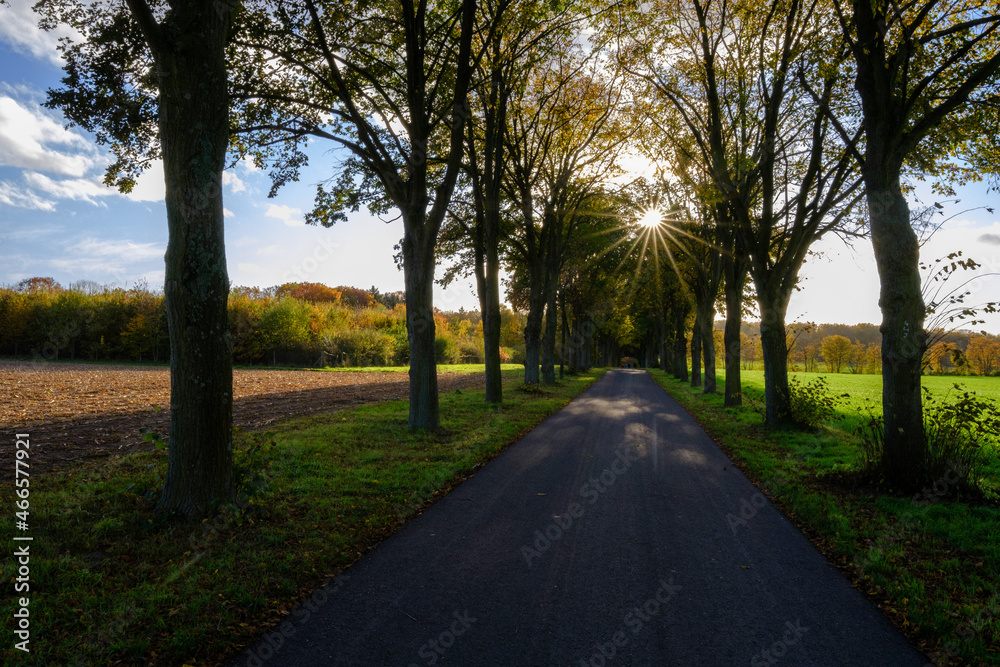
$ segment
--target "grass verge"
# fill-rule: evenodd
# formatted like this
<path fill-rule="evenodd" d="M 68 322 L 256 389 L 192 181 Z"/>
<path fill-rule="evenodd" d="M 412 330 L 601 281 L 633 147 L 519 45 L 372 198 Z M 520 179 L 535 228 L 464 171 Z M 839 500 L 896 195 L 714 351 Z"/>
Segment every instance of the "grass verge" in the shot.
<path fill-rule="evenodd" d="M 333 372 L 362 372 L 385 373 L 408 373 L 410 366 L 370 366 L 368 367 L 328 367 L 309 369 L 318 371 Z M 485 373 L 485 364 L 440 364 L 436 367 L 439 373 Z M 523 371 L 523 364 L 501 364 L 502 372 L 515 371 Z"/>
<path fill-rule="evenodd" d="M 942 488 L 930 488 L 916 497 L 903 498 L 841 488 L 824 477 L 854 466 L 861 460 L 860 442 L 854 434 L 837 427 L 839 418 L 815 431 L 764 429 L 760 415 L 748 407 L 724 408 L 722 402 L 723 384 L 720 377 L 718 395 L 706 395 L 660 370 L 650 372 L 667 392 L 690 411 L 744 472 L 811 538 L 816 545 L 938 665 L 1000 665 L 1000 509 L 995 505 L 973 505 L 939 500 Z M 754 513 L 737 508 L 729 521 L 734 531 L 744 530 Z"/>
<path fill-rule="evenodd" d="M 442 429 L 438 432 L 412 432 L 406 427 L 407 403 L 401 401 L 372 404 L 345 411 L 289 420 L 267 432 L 237 434 L 240 499 L 211 519 L 196 523 L 165 519 L 152 513 L 166 469 L 162 452 L 132 455 L 80 470 L 30 479 L 30 532 L 30 583 L 30 654 L 12 649 L 12 641 L 3 647 L 3 664 L 46 665 L 128 664 L 213 665 L 294 610 L 298 620 L 320 601 L 308 594 L 352 563 L 441 495 L 582 391 L 601 375 L 601 370 L 582 374 L 536 392 L 520 391 L 521 371 L 504 373 L 505 401 L 501 407 L 484 403 L 482 391 L 459 390 L 441 396 Z M 4 559 L 3 574 L 12 589 L 17 573 L 15 559 Z M 4 507 L 14 508 L 13 488 L 5 486 L 0 495 Z M 12 618 L 16 602 L 7 595 L 3 603 L 3 616 Z M 4 524 L 13 532 L 13 508 Z"/>

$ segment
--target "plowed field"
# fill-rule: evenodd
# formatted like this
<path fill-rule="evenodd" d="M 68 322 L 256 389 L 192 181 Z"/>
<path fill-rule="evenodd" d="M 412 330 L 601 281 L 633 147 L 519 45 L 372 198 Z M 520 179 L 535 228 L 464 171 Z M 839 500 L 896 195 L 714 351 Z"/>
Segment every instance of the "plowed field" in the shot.
<path fill-rule="evenodd" d="M 144 443 L 138 429 L 144 427 L 167 435 L 169 431 L 169 369 L 160 367 L 0 362 L 0 459 L 11 461 L 15 433 L 28 433 L 31 437 L 31 474 L 54 471 L 78 461 L 153 448 L 150 443 Z M 290 417 L 334 411 L 366 403 L 408 398 L 408 377 L 406 373 L 378 373 L 260 370 L 234 370 L 234 423 L 241 428 L 259 428 Z M 440 373 L 439 391 L 482 386 L 483 375 L 472 373 Z M 0 480 L 13 477 L 13 465 L 0 467 Z"/>

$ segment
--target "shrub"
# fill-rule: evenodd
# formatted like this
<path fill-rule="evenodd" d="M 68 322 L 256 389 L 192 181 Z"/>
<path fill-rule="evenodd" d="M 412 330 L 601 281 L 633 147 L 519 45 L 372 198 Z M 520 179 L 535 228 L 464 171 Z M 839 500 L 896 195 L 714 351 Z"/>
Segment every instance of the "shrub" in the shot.
<path fill-rule="evenodd" d="M 831 394 L 826 378 L 821 376 L 808 383 L 802 384 L 796 378 L 791 378 L 789 382 L 790 402 L 790 420 L 796 424 L 808 428 L 818 428 L 820 424 L 832 418 L 840 398 Z"/>
<path fill-rule="evenodd" d="M 394 361 L 396 354 L 396 338 L 389 334 L 371 329 L 352 329 L 338 332 L 327 336 L 324 341 L 324 347 L 327 354 L 328 362 L 335 365 L 355 366 L 390 365 Z"/>
<path fill-rule="evenodd" d="M 485 350 L 482 344 L 482 339 L 478 339 L 478 342 L 475 339 L 471 340 L 460 341 L 458 344 L 460 349 L 461 363 L 485 363 Z"/>
<path fill-rule="evenodd" d="M 444 336 L 437 336 L 435 339 L 435 354 L 436 362 L 440 364 L 455 364 L 460 362 L 462 353 L 459 345 L 454 339 Z"/>
<path fill-rule="evenodd" d="M 995 495 L 997 490 L 983 487 L 983 467 L 989 459 L 984 450 L 1000 446 L 1000 408 L 995 401 L 984 399 L 956 384 L 955 388 L 960 394 L 950 400 L 939 400 L 924 386 L 924 426 L 927 445 L 927 457 L 924 468 L 924 481 L 936 489 L 942 479 L 957 478 L 958 482 L 947 485 L 946 492 L 959 498 L 965 495 L 980 497 L 985 493 Z M 875 415 L 870 404 L 866 408 L 867 416 L 857 431 L 862 440 L 866 471 L 879 480 L 883 479 L 882 458 L 884 443 L 884 422 L 881 414 Z"/>

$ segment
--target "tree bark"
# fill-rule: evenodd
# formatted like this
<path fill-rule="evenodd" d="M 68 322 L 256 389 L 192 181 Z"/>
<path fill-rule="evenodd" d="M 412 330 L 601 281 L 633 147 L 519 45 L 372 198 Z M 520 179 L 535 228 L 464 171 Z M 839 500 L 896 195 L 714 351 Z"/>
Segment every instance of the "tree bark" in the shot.
<path fill-rule="evenodd" d="M 725 390 L 724 407 L 742 406 L 741 368 L 741 335 L 743 292 L 747 271 L 745 260 L 733 257 L 723 258 L 725 277 L 726 319 L 724 336 L 725 354 Z"/>
<path fill-rule="evenodd" d="M 227 311 L 229 285 L 225 255 L 222 176 L 229 135 L 229 105 L 225 50 L 230 31 L 230 12 L 220 12 L 210 3 L 180 2 L 157 28 L 153 48 L 159 92 L 159 132 L 165 175 L 165 198 L 169 236 L 165 259 L 165 301 L 171 351 L 171 425 L 167 473 L 157 510 L 195 517 L 206 515 L 233 498 L 232 436 L 232 346 Z"/>
<path fill-rule="evenodd" d="M 916 148 L 919 135 L 906 136 L 910 130 L 907 115 L 913 109 L 900 98 L 899 71 L 908 72 L 908 68 L 889 68 L 884 28 L 887 10 L 875 3 L 852 2 L 858 37 L 854 55 L 858 65 L 856 83 L 862 105 L 865 147 L 862 171 L 869 212 L 873 247 L 880 279 L 880 304 L 881 311 L 884 441 L 881 465 L 887 484 L 904 492 L 918 489 L 923 481 L 928 452 L 923 423 L 921 388 L 921 364 L 927 338 L 923 329 L 925 314 L 919 271 L 919 244 L 910 222 L 909 209 L 901 190 L 900 174 L 907 154 Z M 950 102 L 957 103 L 960 98 L 955 96 Z"/>
<path fill-rule="evenodd" d="M 524 329 L 525 351 L 525 375 L 524 384 L 529 385 L 537 385 L 540 381 L 539 373 L 541 358 L 542 319 L 544 304 L 540 288 L 532 284 L 529 295 L 529 308 Z"/>
<path fill-rule="evenodd" d="M 673 355 L 674 369 L 673 373 L 675 378 L 682 381 L 688 381 L 687 354 L 687 346 L 685 333 L 687 313 L 684 309 L 678 308 L 675 310 L 673 323 L 674 331 L 673 337 L 674 343 L 674 350 Z"/>
<path fill-rule="evenodd" d="M 764 364 L 765 394 L 765 423 L 769 426 L 777 426 L 788 421 L 790 414 L 790 395 L 787 365 L 787 344 L 785 330 L 785 319 L 789 295 L 780 290 L 775 295 L 758 287 L 758 301 L 761 312 L 761 339 Z"/>
<path fill-rule="evenodd" d="M 500 351 L 501 327 L 499 281 L 499 259 L 497 223 L 493 215 L 499 216 L 499 211 L 491 211 L 490 203 L 486 203 L 476 230 L 475 245 L 477 289 L 483 321 L 483 327 L 485 358 L 485 402 L 490 403 L 502 403 L 502 377 Z"/>
<path fill-rule="evenodd" d="M 419 202 L 409 211 L 404 211 L 405 236 L 402 242 L 408 341 L 410 354 L 409 383 L 409 406 L 408 423 L 411 428 L 424 429 L 436 429 L 440 426 L 439 409 L 439 400 L 435 352 L 435 327 L 433 307 L 434 243 L 437 236 L 437 229 L 429 230 L 424 218 L 426 214 L 426 203 Z"/>
<path fill-rule="evenodd" d="M 692 387 L 702 387 L 702 382 L 701 371 L 702 339 L 701 328 L 702 324 L 699 315 L 696 310 L 695 322 L 692 331 L 692 336 L 690 349 L 691 363 L 691 370 L 690 383 Z"/>
<path fill-rule="evenodd" d="M 557 296 L 557 282 L 554 277 L 550 277 L 548 288 L 546 292 L 544 333 L 542 344 L 541 372 L 543 382 L 547 384 L 554 384 L 556 380 L 555 373 L 555 345 L 558 319 Z"/>
<path fill-rule="evenodd" d="M 702 323 L 700 330 L 701 338 L 701 346 L 704 364 L 703 394 L 715 394 L 717 389 L 716 364 L 716 357 L 714 333 L 714 322 L 715 310 L 713 297 L 710 301 L 706 299 L 699 306 L 700 313 L 699 318 Z"/>
<path fill-rule="evenodd" d="M 922 484 L 928 452 L 923 422 L 921 384 L 921 364 L 926 345 L 926 334 L 923 327 L 926 312 L 921 290 L 918 240 L 910 224 L 909 210 L 897 177 L 891 184 L 878 183 L 876 178 L 867 179 L 866 193 L 869 204 L 873 245 L 880 279 L 880 305 L 883 315 L 881 327 L 882 338 L 884 445 L 881 464 L 888 484 L 905 490 L 912 490 Z"/>

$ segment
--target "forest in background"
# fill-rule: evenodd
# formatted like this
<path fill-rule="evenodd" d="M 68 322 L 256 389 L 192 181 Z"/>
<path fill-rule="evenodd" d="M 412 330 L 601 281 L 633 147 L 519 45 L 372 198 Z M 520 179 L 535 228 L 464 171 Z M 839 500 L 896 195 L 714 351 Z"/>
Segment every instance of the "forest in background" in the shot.
<path fill-rule="evenodd" d="M 410 361 L 402 292 L 382 293 L 374 287 L 368 290 L 347 286 L 332 288 L 318 283 L 290 283 L 269 288 L 232 287 L 228 307 L 235 363 L 245 365 L 352 366 L 405 365 Z M 164 294 L 141 282 L 128 289 L 82 281 L 64 288 L 50 278 L 31 278 L 12 286 L 0 286 L 0 355 L 50 360 L 127 361 L 161 363 L 170 359 Z M 482 363 L 485 355 L 480 312 L 435 312 L 435 351 L 438 364 Z M 511 362 L 524 362 L 523 318 L 505 307 L 502 312 L 502 359 Z"/>
<path fill-rule="evenodd" d="M 243 365 L 346 366 L 403 366 L 410 360 L 402 292 L 380 292 L 375 286 L 367 290 L 349 286 L 330 287 L 317 283 L 289 283 L 268 288 L 233 287 L 228 306 L 235 363 Z M 118 361 L 165 363 L 170 356 L 163 294 L 141 282 L 128 289 L 81 281 L 64 288 L 52 279 L 38 277 L 0 288 L 0 356 L 53 360 Z M 881 373 L 880 334 L 876 324 L 792 324 L 788 326 L 789 370 L 865 373 Z M 995 375 L 1000 371 L 1000 338 L 961 330 L 940 334 L 925 355 L 925 373 Z M 441 364 L 484 363 L 483 319 L 478 311 L 435 312 L 436 361 Z M 501 312 L 501 357 L 505 364 L 525 362 L 524 328 L 526 315 L 504 306 Z M 759 322 L 744 322 L 741 331 L 741 358 L 744 369 L 755 369 L 762 363 Z M 724 320 L 715 323 L 716 349 L 722 358 Z M 625 328 L 631 330 L 634 316 L 619 314 Z"/>

